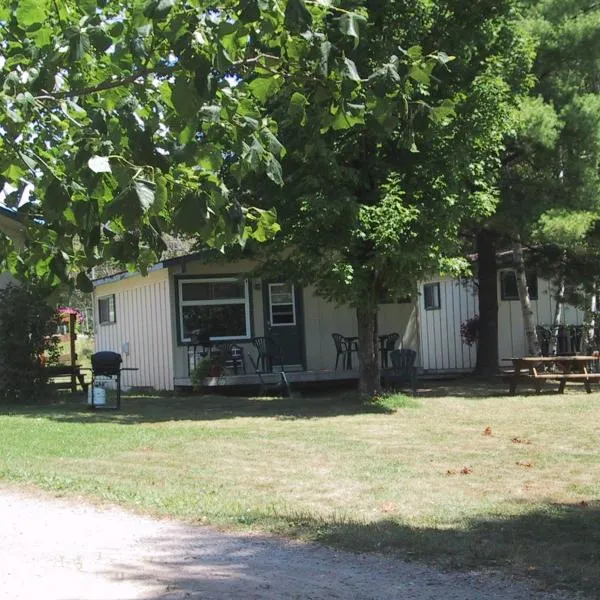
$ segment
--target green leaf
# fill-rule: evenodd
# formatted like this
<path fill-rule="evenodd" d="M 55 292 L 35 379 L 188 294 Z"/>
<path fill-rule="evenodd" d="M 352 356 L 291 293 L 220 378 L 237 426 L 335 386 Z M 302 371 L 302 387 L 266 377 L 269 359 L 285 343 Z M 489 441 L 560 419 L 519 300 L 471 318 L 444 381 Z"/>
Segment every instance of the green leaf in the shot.
<path fill-rule="evenodd" d="M 252 94 L 263 104 L 281 88 L 281 78 L 277 76 L 271 76 L 269 77 L 260 77 L 255 79 L 249 83 L 249 88 Z"/>
<path fill-rule="evenodd" d="M 280 186 L 284 185 L 282 174 L 282 168 L 280 163 L 273 156 L 269 156 L 266 163 L 266 173 L 269 179 L 270 179 L 276 184 Z"/>
<path fill-rule="evenodd" d="M 294 119 L 299 121 L 303 126 L 306 122 L 306 112 L 305 108 L 309 103 L 307 99 L 304 95 L 299 92 L 295 92 L 292 94 L 288 108 L 288 114 Z"/>
<path fill-rule="evenodd" d="M 155 20 L 162 20 L 165 18 L 176 3 L 176 0 L 151 0 L 146 6 L 144 10 L 144 15 Z"/>
<path fill-rule="evenodd" d="M 294 32 L 303 32 L 310 28 L 312 24 L 312 16 L 306 7 L 304 0 L 288 0 L 285 11 L 285 18 L 284 22 L 287 29 Z"/>
<path fill-rule="evenodd" d="M 85 13 L 89 15 L 94 15 L 96 12 L 97 4 L 97 0 L 78 0 L 77 4 L 81 10 Z"/>
<path fill-rule="evenodd" d="M 43 203 L 44 209 L 50 216 L 55 218 L 60 216 L 68 206 L 70 199 L 69 193 L 63 184 L 55 178 L 47 187 Z"/>
<path fill-rule="evenodd" d="M 12 163 L 3 171 L 3 174 L 6 178 L 9 183 L 18 183 L 22 177 L 24 177 L 26 173 L 24 169 L 18 164 Z"/>
<path fill-rule="evenodd" d="M 242 23 L 248 23 L 253 22 L 259 20 L 261 15 L 257 0 L 241 0 L 241 6 L 240 19 Z"/>
<path fill-rule="evenodd" d="M 424 85 L 429 85 L 431 77 L 429 73 L 420 65 L 416 64 L 411 67 L 408 73 L 408 76 L 418 82 Z"/>
<path fill-rule="evenodd" d="M 100 52 L 104 52 L 113 44 L 113 40 L 102 28 L 97 27 L 89 29 L 89 36 L 91 43 L 95 49 Z"/>
<path fill-rule="evenodd" d="M 75 62 L 80 60 L 91 48 L 91 42 L 87 33 L 79 31 L 72 35 L 69 39 L 70 54 L 71 60 Z"/>
<path fill-rule="evenodd" d="M 153 187 L 154 184 L 141 180 L 136 180 L 134 183 L 134 189 L 136 194 L 139 201 L 139 204 L 143 212 L 146 212 L 152 208 L 154 204 L 155 200 L 155 193 Z"/>
<path fill-rule="evenodd" d="M 358 73 L 355 62 L 348 58 L 344 58 L 345 70 L 345 74 L 350 80 L 360 82 L 361 80 L 360 76 Z"/>
<path fill-rule="evenodd" d="M 209 105 L 207 106 L 203 106 L 200 112 L 200 116 L 205 120 L 211 122 L 219 122 L 221 119 L 221 107 L 218 105 Z"/>
<path fill-rule="evenodd" d="M 172 88 L 172 94 L 171 98 L 174 106 L 178 113 L 186 119 L 190 119 L 197 114 L 198 110 L 200 107 L 200 102 L 194 86 L 189 83 L 184 77 L 178 77 L 175 82 Z"/>
<path fill-rule="evenodd" d="M 156 177 L 155 186 L 154 203 L 152 207 L 152 212 L 157 215 L 167 204 L 168 200 L 168 196 L 167 181 L 163 176 L 160 175 Z"/>
<path fill-rule="evenodd" d="M 211 145 L 205 145 L 200 148 L 197 159 L 199 166 L 209 171 L 216 171 L 223 165 L 223 156 L 220 150 Z"/>
<path fill-rule="evenodd" d="M 88 166 L 93 172 L 97 173 L 112 172 L 109 160 L 107 157 L 104 157 L 95 155 L 91 157 L 88 161 Z"/>
<path fill-rule="evenodd" d="M 402 50 L 402 52 L 410 58 L 414 60 L 418 60 L 418 59 L 422 58 L 423 54 L 421 46 L 416 45 L 409 47 L 406 51 Z"/>
<path fill-rule="evenodd" d="M 360 36 L 360 23 L 366 22 L 366 19 L 362 16 L 355 13 L 343 14 L 339 19 L 339 27 L 341 32 L 345 35 L 354 39 L 355 48 L 358 44 Z"/>
<path fill-rule="evenodd" d="M 325 41 L 321 43 L 320 47 L 319 68 L 319 72 L 322 77 L 327 78 L 329 74 L 329 57 L 331 52 L 332 46 L 331 42 Z"/>
<path fill-rule="evenodd" d="M 94 289 L 93 284 L 91 280 L 85 272 L 82 271 L 77 274 L 76 280 L 76 285 L 78 289 L 85 293 L 92 293 Z"/>
<path fill-rule="evenodd" d="M 174 223 L 178 230 L 184 233 L 194 234 L 201 230 L 206 224 L 209 214 L 207 210 L 206 202 L 199 194 L 193 193 L 188 193 L 182 200 L 174 215 Z"/>
<path fill-rule="evenodd" d="M 279 158 L 283 158 L 287 152 L 284 147 L 270 129 L 264 127 L 260 132 L 261 138 L 265 143 L 268 150 L 274 155 Z"/>
<path fill-rule="evenodd" d="M 35 24 L 44 23 L 47 17 L 47 12 L 48 0 L 20 0 L 17 4 L 17 8 L 15 14 L 17 21 L 22 27 L 27 28 Z"/>

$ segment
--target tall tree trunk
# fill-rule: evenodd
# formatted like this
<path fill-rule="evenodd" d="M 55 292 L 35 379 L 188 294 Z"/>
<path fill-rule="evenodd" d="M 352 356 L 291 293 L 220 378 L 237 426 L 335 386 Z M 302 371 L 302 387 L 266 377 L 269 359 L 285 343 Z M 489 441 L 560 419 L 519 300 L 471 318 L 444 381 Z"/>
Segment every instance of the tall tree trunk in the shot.
<path fill-rule="evenodd" d="M 528 355 L 538 356 L 541 352 L 532 310 L 528 291 L 522 245 L 519 236 L 513 244 L 513 257 L 516 279 L 520 302 Z"/>
<path fill-rule="evenodd" d="M 596 316 L 598 299 L 597 286 L 594 285 L 592 294 L 590 300 L 589 308 L 585 317 L 585 321 L 587 328 L 584 338 L 586 348 L 581 348 L 581 352 L 591 353 L 595 348 L 595 339 Z"/>
<path fill-rule="evenodd" d="M 552 333 L 550 341 L 549 350 L 549 355 L 556 355 L 558 348 L 558 338 L 559 328 L 563 319 L 564 306 L 565 298 L 564 299 L 565 291 L 565 276 L 561 266 L 561 272 L 557 287 L 556 304 L 552 326 Z"/>
<path fill-rule="evenodd" d="M 372 397 L 378 395 L 381 391 L 381 376 L 379 363 L 378 346 L 378 298 L 369 298 L 367 302 L 360 305 L 356 309 L 358 332 L 359 386 L 359 393 L 364 396 Z"/>
<path fill-rule="evenodd" d="M 487 228 L 478 232 L 476 240 L 478 260 L 477 267 L 478 273 L 479 332 L 475 372 L 480 375 L 491 375 L 497 372 L 499 363 L 498 346 L 498 309 L 496 248 L 495 233 Z"/>

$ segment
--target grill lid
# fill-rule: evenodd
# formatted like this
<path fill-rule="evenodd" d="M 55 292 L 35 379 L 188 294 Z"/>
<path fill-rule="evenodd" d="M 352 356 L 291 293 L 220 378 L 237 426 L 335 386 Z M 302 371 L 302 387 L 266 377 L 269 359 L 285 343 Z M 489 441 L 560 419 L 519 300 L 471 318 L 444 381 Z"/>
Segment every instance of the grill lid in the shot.
<path fill-rule="evenodd" d="M 108 376 L 119 375 L 122 361 L 122 357 L 119 353 L 108 351 L 102 351 L 94 354 L 91 357 L 92 370 L 95 375 L 106 375 Z"/>

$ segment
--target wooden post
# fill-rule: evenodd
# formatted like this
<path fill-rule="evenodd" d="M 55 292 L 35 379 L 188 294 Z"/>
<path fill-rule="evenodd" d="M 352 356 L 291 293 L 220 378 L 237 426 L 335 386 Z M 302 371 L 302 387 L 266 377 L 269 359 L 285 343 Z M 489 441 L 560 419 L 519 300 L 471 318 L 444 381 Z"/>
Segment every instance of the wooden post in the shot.
<path fill-rule="evenodd" d="M 77 357 L 75 345 L 77 335 L 75 330 L 76 316 L 75 314 L 69 314 L 69 338 L 70 344 L 71 384 L 71 389 L 72 393 L 77 393 L 77 384 L 76 371 Z"/>

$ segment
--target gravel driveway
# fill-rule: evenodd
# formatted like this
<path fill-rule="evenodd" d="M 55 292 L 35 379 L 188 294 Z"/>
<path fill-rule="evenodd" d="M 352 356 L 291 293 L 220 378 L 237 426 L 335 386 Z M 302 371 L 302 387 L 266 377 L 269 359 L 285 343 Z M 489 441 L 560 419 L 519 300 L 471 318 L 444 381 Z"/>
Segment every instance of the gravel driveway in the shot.
<path fill-rule="evenodd" d="M 0 598 L 8 600 L 120 600 L 301 599 L 305 600 L 350 599 L 545 600 L 573 597 L 540 593 L 519 583 L 493 576 L 474 573 L 442 573 L 430 568 L 374 555 L 359 555 L 266 537 L 226 534 L 212 529 L 134 515 L 117 508 L 102 508 L 39 494 L 29 494 L 9 488 L 0 488 Z"/>

